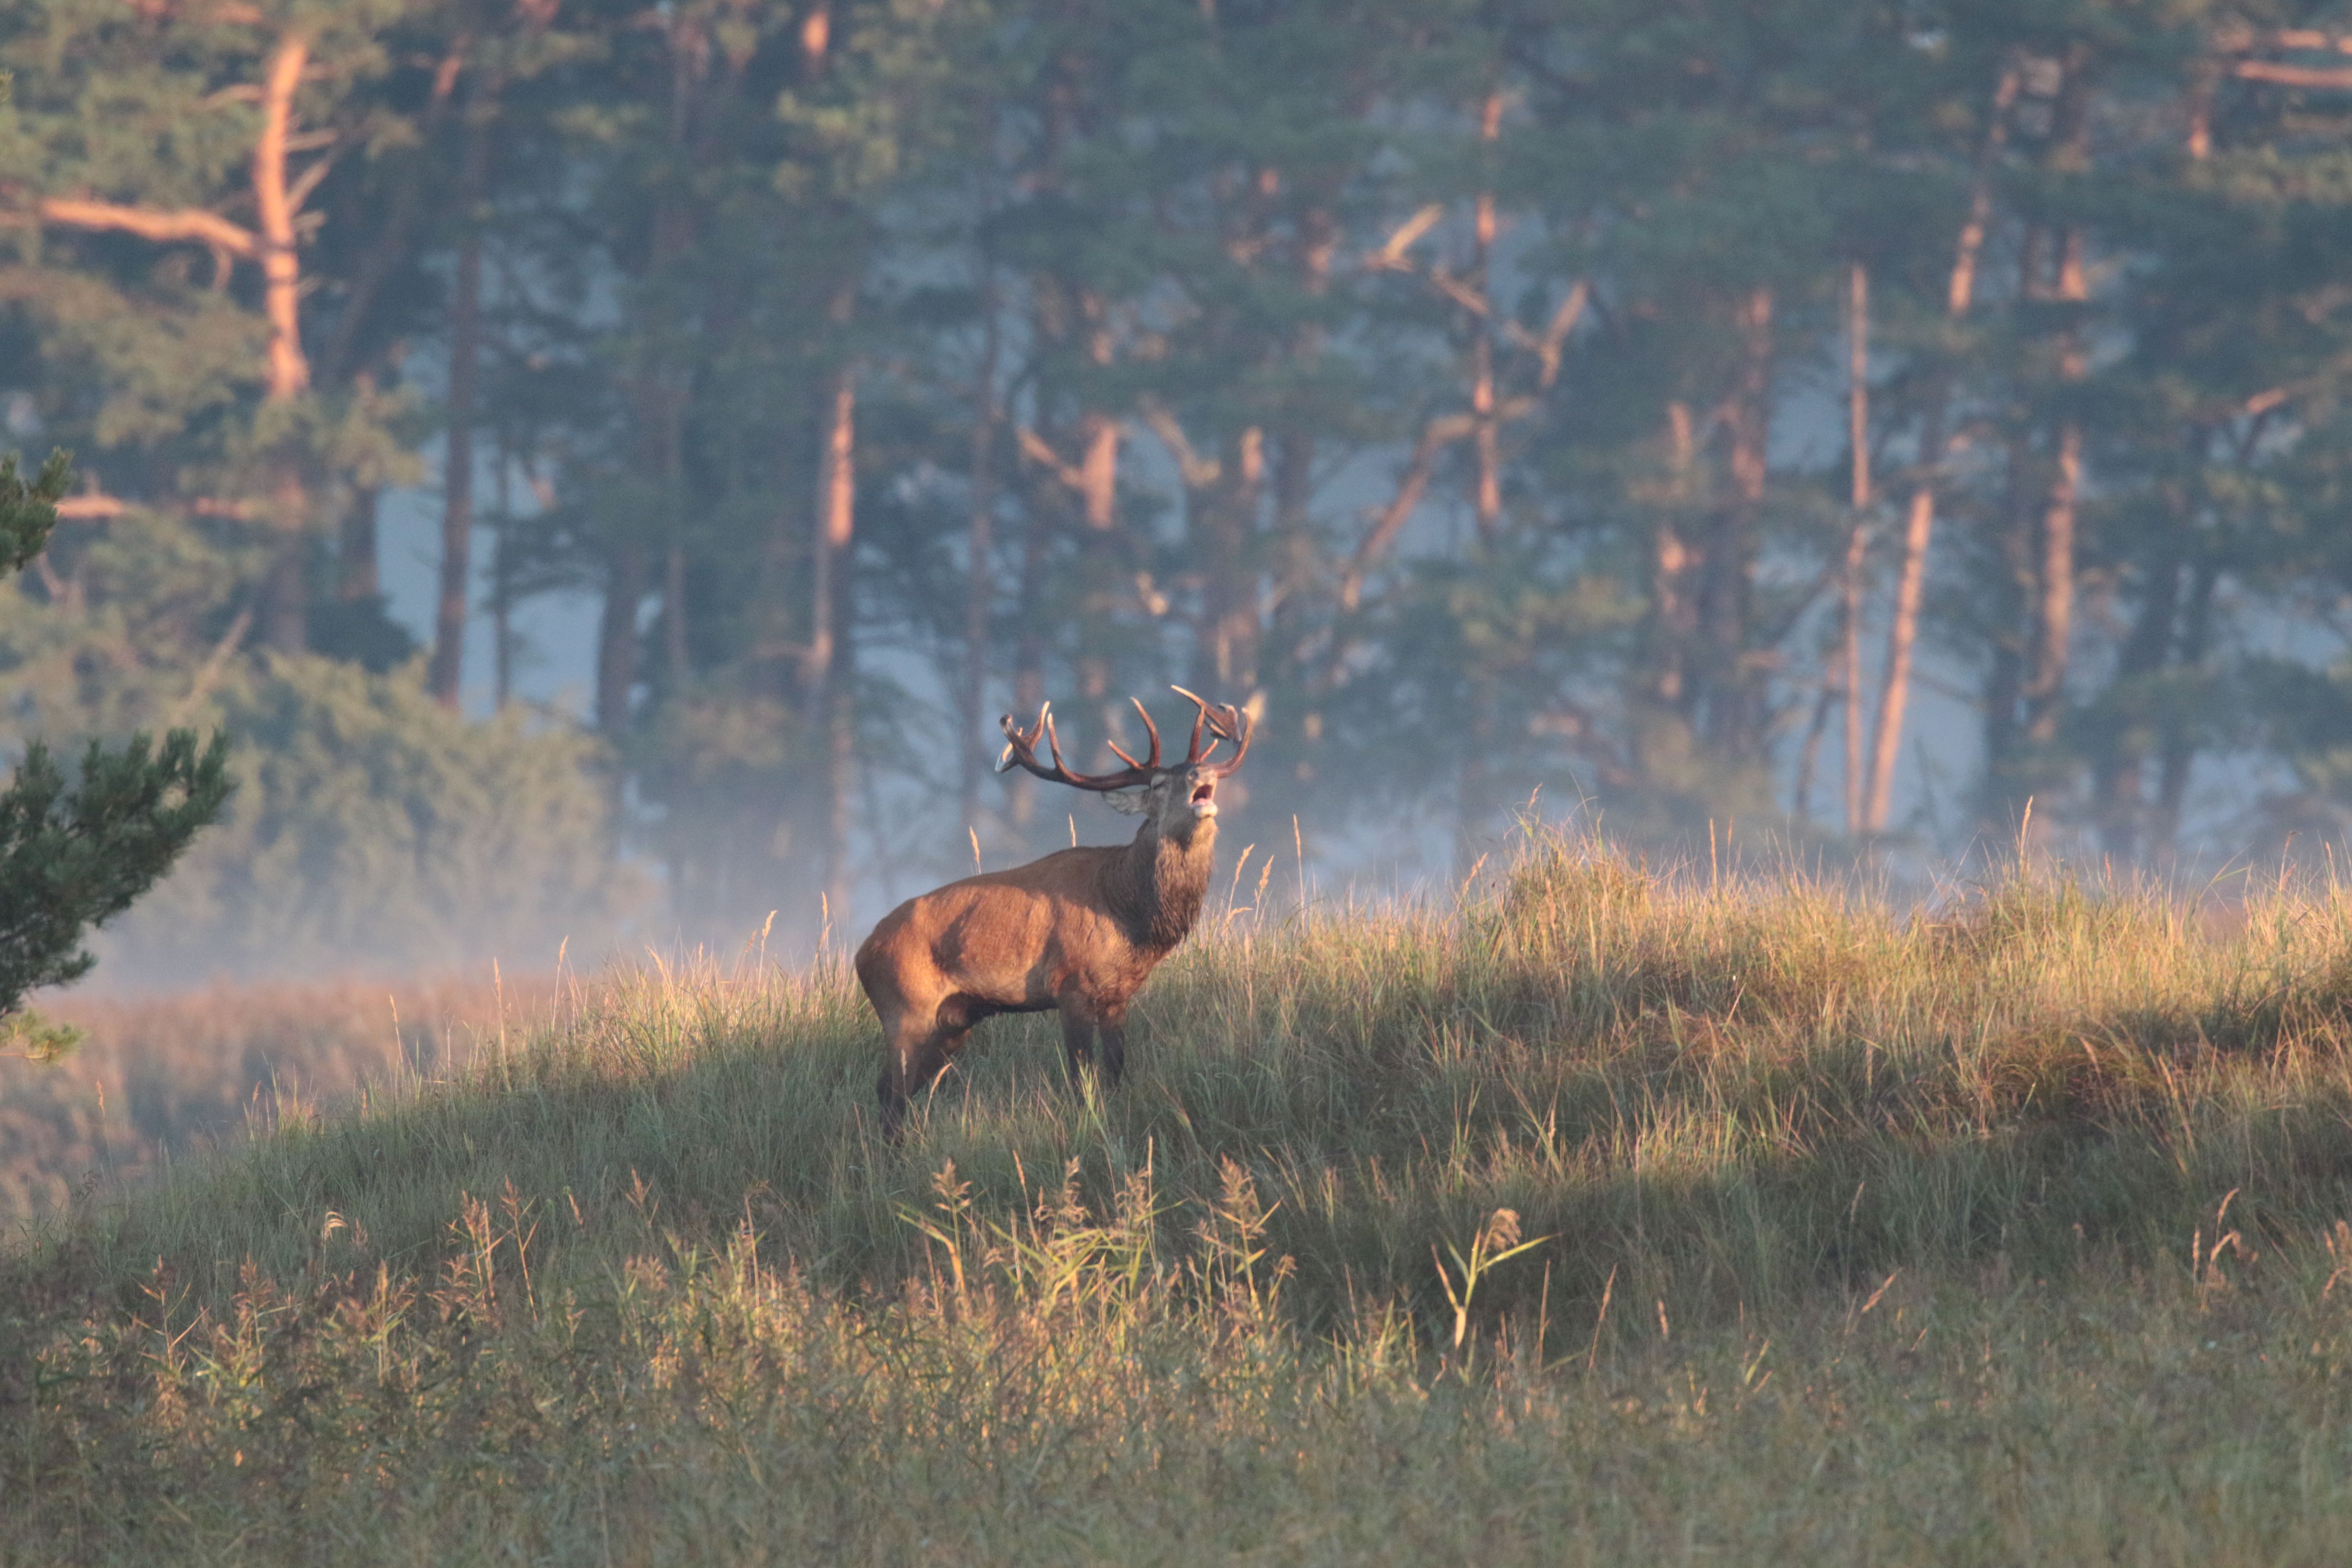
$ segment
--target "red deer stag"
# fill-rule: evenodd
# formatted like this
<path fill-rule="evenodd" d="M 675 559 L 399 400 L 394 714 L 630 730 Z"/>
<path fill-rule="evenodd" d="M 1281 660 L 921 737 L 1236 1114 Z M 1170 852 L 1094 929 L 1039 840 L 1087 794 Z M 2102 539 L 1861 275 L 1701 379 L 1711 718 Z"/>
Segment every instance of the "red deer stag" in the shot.
<path fill-rule="evenodd" d="M 1158 730 L 1137 700 L 1151 744 L 1143 763 L 1113 746 L 1126 769 L 1101 776 L 1072 773 L 1063 762 L 1048 703 L 1026 733 L 1007 714 L 1000 721 L 1009 742 L 997 771 L 1018 764 L 1040 778 L 1102 794 L 1109 805 L 1144 819 L 1134 839 L 1125 847 L 1073 847 L 1012 869 L 971 877 L 907 901 L 881 921 L 856 954 L 856 972 L 883 1026 L 888 1061 L 878 1086 L 883 1131 L 895 1139 L 910 1097 L 931 1087 L 977 1022 L 997 1014 L 1059 1009 L 1072 1086 L 1093 1063 L 1098 1031 L 1102 1081 L 1114 1088 L 1123 1075 L 1126 1008 L 1152 970 L 1189 933 L 1202 906 L 1213 867 L 1218 784 L 1241 765 L 1254 722 L 1232 706 L 1215 707 L 1176 687 L 1198 710 L 1184 762 L 1162 767 Z M 1230 760 L 1211 761 L 1220 741 L 1235 747 Z M 1034 753 L 1042 737 L 1053 760 L 1047 766 Z"/>

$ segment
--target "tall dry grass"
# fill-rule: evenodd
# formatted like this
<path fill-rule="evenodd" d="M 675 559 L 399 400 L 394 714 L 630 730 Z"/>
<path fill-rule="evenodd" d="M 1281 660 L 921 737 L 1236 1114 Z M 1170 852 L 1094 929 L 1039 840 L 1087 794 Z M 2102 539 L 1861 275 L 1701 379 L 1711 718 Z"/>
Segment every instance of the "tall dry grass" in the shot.
<path fill-rule="evenodd" d="M 992 1561 L 1622 1561 L 1637 1556 L 1853 1562 L 2333 1561 L 2352 1510 L 2341 1436 L 2352 1409 L 2352 902 L 2332 887 L 2273 889 L 2221 929 L 2183 902 L 2026 876 L 1917 916 L 1804 879 L 1717 885 L 1650 877 L 1592 844 L 1538 837 L 1495 893 L 1457 910 L 1236 919 L 1170 962 L 1135 1010 L 1130 1083 L 1108 1100 L 1064 1094 L 1051 1019 L 993 1023 L 894 1150 L 871 1133 L 877 1034 L 838 968 L 618 973 L 506 1029 L 461 1072 L 404 1083 L 53 1223 L 8 1265 L 0 1335 L 0 1532 L 27 1559 L 138 1560 L 166 1543 L 246 1560 Z"/>

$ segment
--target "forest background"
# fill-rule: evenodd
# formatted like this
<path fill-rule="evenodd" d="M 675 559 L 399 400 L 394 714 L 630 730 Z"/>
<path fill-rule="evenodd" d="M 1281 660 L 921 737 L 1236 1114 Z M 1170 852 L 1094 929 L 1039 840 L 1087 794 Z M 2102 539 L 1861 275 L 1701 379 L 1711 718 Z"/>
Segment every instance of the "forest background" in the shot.
<path fill-rule="evenodd" d="M 2352 808 L 2347 374 L 2352 356 L 2352 16 L 2344 5 L 2136 0 L 0 0 L 0 412 L 11 447 L 73 448 L 83 480 L 47 554 L 0 595 L 6 743 L 217 724 L 237 745 L 232 816 L 115 935 L 121 976 L 546 958 L 625 931 L 736 943 L 777 910 L 779 940 L 802 941 L 980 858 L 1000 865 L 1066 840 L 1067 804 L 989 773 L 993 715 L 1054 700 L 1075 763 L 1139 736 L 1122 704 L 1172 679 L 1263 713 L 1241 805 L 1257 839 L 1307 837 L 1458 870 L 1537 789 L 1639 842 L 1706 841 L 1714 825 L 1825 853 L 2037 845 L 2163 872 L 2334 842 Z M 516 698 L 533 599 L 596 604 L 593 685 L 578 712 Z M 384 508 L 423 491 L 441 521 L 437 623 L 420 639 L 386 612 L 380 552 Z M 1928 699 L 1974 726 L 1963 744 L 1921 743 Z"/>

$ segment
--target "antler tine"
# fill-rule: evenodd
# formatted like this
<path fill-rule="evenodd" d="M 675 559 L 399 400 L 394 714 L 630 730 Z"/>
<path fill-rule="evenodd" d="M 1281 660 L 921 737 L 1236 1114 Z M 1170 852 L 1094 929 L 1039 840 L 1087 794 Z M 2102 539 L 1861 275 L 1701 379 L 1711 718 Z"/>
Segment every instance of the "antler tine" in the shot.
<path fill-rule="evenodd" d="M 1042 706 L 1038 722 L 1025 735 L 1018 727 L 1013 714 L 1006 713 L 1000 716 L 1000 728 L 1009 740 L 994 770 L 1001 774 L 1019 763 L 1033 772 L 1040 772 L 1034 754 L 1034 744 L 1043 737 L 1051 705 L 1049 700 Z"/>
<path fill-rule="evenodd" d="M 1148 762 L 1139 763 L 1114 741 L 1107 742 L 1109 749 L 1131 768 L 1142 769 L 1147 772 L 1157 770 L 1160 764 L 1160 738 L 1151 717 L 1138 699 L 1131 697 L 1130 701 L 1135 708 L 1146 729 L 1150 739 L 1150 753 Z"/>
<path fill-rule="evenodd" d="M 1003 715 L 999 722 L 1009 742 L 997 768 L 1001 773 L 1016 764 L 1040 778 L 1100 793 L 1149 783 L 1152 769 L 1132 763 L 1119 773 L 1099 775 L 1078 773 L 1069 770 L 1059 751 L 1057 731 L 1049 702 L 1042 706 L 1037 722 L 1024 733 L 1010 714 Z M 1052 765 L 1038 761 L 1034 748 L 1041 738 L 1046 742 Z"/>
<path fill-rule="evenodd" d="M 1066 776 L 1067 769 L 1058 747 L 1057 728 L 1048 710 L 1041 718 L 1054 770 L 1058 774 Z"/>
<path fill-rule="evenodd" d="M 1232 758 L 1215 765 L 1220 776 L 1229 775 L 1240 766 L 1245 755 L 1255 731 L 1255 720 L 1245 712 L 1230 705 L 1224 705 L 1223 722 L 1214 725 L 1222 738 L 1233 742 L 1237 749 Z"/>
<path fill-rule="evenodd" d="M 1255 723 L 1244 712 L 1229 704 L 1213 706 L 1183 688 L 1171 688 L 1193 702 L 1199 710 L 1195 722 L 1192 763 L 1206 766 L 1218 741 L 1232 742 L 1237 748 L 1233 757 L 1213 766 L 1220 778 L 1235 771 L 1245 755 Z M 1213 734 L 1207 751 L 1201 750 L 1198 737 L 1204 723 Z"/>
<path fill-rule="evenodd" d="M 1189 689 L 1171 684 L 1171 689 L 1194 704 L 1197 710 L 1190 739 L 1186 765 L 1196 765 L 1205 761 L 1213 751 L 1217 742 L 1213 732 L 1207 752 L 1202 748 L 1202 734 L 1208 719 L 1208 703 Z"/>

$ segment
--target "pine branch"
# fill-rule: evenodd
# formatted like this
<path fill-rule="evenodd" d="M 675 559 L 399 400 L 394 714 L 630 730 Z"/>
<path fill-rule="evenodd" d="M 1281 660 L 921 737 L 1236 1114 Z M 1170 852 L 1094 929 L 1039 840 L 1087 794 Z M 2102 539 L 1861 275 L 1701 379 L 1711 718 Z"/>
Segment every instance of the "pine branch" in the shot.
<path fill-rule="evenodd" d="M 216 733 L 200 754 L 194 731 L 173 730 L 157 751 L 145 735 L 135 735 L 118 752 L 93 742 L 84 756 L 79 783 L 71 787 L 44 745 L 34 742 L 0 802 L 0 1018 L 17 1010 L 32 989 L 68 983 L 87 972 L 96 960 L 81 944 L 85 931 L 116 916 L 163 876 L 199 830 L 218 816 L 233 787 L 226 771 L 227 737 Z"/>
<path fill-rule="evenodd" d="M 44 551 L 58 516 L 58 505 L 70 480 L 70 453 L 55 449 L 30 487 L 26 485 L 19 474 L 16 456 L 0 457 L 0 576 L 21 570 Z"/>
<path fill-rule="evenodd" d="M 160 243 L 197 242 L 243 259 L 250 259 L 257 254 L 257 241 L 251 231 L 204 209 L 157 210 L 89 199 L 54 197 L 42 199 L 37 210 L 42 220 L 65 226 L 93 230 L 126 232 Z"/>

